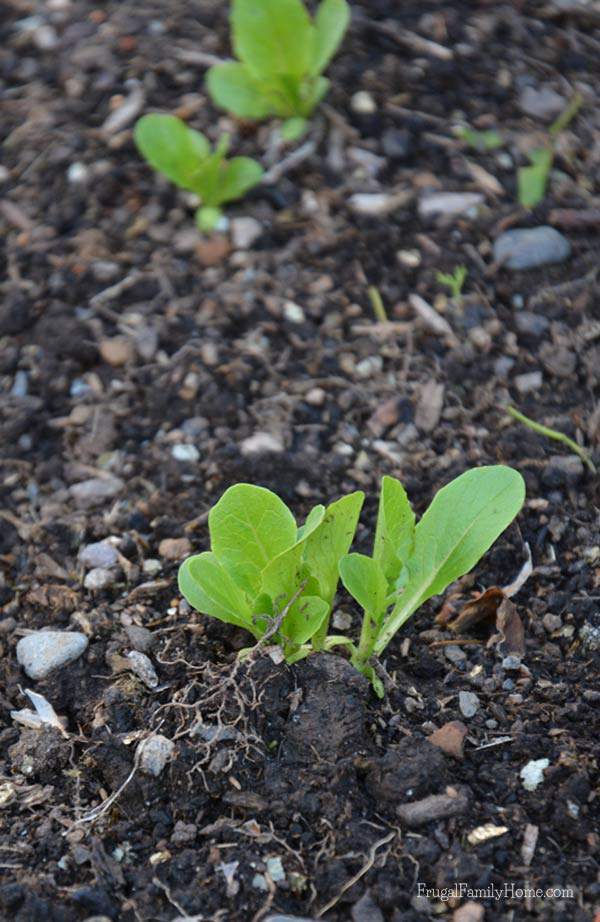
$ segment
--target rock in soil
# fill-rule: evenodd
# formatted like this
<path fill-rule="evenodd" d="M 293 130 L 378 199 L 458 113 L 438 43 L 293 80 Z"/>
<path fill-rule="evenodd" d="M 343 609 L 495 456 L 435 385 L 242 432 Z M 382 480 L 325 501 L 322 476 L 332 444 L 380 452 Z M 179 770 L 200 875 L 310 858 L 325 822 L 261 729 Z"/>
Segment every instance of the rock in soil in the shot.
<path fill-rule="evenodd" d="M 549 226 L 541 226 L 536 228 L 514 229 L 505 232 L 494 241 L 493 251 L 494 261 L 504 267 L 514 270 L 525 270 L 556 263 L 561 263 L 567 260 L 571 253 L 571 244 L 559 231 Z"/>
<path fill-rule="evenodd" d="M 447 763 L 440 749 L 424 739 L 406 738 L 396 747 L 388 749 L 383 757 L 366 759 L 359 763 L 360 770 L 366 770 L 365 786 L 376 802 L 397 803 L 410 798 L 417 798 L 438 790 L 446 784 L 447 772 Z"/>
<path fill-rule="evenodd" d="M 54 670 L 78 659 L 88 647 L 88 638 L 80 632 L 61 632 L 49 630 L 47 631 L 39 630 L 20 639 L 16 649 L 17 660 L 29 677 L 36 680 L 44 678 Z"/>

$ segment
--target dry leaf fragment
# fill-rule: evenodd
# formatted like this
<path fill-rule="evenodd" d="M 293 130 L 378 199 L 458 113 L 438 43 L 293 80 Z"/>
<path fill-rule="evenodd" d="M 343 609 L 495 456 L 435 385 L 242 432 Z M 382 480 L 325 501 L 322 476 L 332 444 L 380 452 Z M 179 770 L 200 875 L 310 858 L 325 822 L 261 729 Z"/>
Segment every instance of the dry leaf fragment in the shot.
<path fill-rule="evenodd" d="M 65 729 L 66 723 L 66 719 L 58 716 L 53 707 L 43 695 L 25 688 L 24 693 L 28 696 L 34 707 L 35 712 L 28 708 L 10 712 L 11 718 L 17 722 L 31 729 L 40 729 L 44 726 L 51 726 L 58 730 L 65 737 L 69 737 Z"/>
<path fill-rule="evenodd" d="M 501 826 L 497 826 L 492 823 L 488 823 L 474 829 L 468 834 L 467 839 L 470 844 L 475 845 L 481 844 L 491 839 L 496 838 L 505 834 L 509 831 L 508 827 Z"/>
<path fill-rule="evenodd" d="M 496 626 L 501 636 L 498 645 L 499 652 L 505 654 L 514 654 L 522 657 L 525 653 L 525 634 L 524 627 L 516 606 L 509 599 L 505 598 L 500 605 L 497 612 Z"/>

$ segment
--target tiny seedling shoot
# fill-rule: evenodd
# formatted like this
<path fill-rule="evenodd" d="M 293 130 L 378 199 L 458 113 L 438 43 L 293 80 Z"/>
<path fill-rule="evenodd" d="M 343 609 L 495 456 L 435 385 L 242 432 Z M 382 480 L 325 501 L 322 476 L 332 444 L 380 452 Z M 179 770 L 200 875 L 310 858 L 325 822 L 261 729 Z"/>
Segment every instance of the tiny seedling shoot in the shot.
<path fill-rule="evenodd" d="M 462 292 L 468 273 L 467 268 L 463 265 L 457 265 L 452 273 L 444 273 L 439 270 L 436 274 L 436 278 L 438 282 L 449 289 L 453 300 L 461 302 Z"/>
<path fill-rule="evenodd" d="M 313 20 L 301 0 L 233 0 L 231 14 L 232 44 L 238 60 L 219 64 L 211 68 L 207 77 L 207 86 L 214 103 L 239 118 L 258 121 L 271 116 L 283 118 L 282 136 L 287 140 L 298 139 L 306 129 L 307 120 L 328 91 L 329 82 L 322 74 L 340 45 L 348 25 L 350 15 L 347 0 L 322 0 Z"/>
<path fill-rule="evenodd" d="M 172 115 L 148 114 L 137 121 L 134 133 L 135 142 L 141 154 L 151 166 L 178 186 L 197 194 L 203 203 L 196 213 L 196 222 L 202 232 L 211 232 L 216 228 L 222 216 L 221 205 L 240 198 L 261 181 L 263 170 L 259 163 L 248 157 L 227 158 L 229 138 L 223 134 L 213 151 L 204 134 L 190 128 L 180 119 Z"/>
<path fill-rule="evenodd" d="M 383 478 L 371 555 L 350 552 L 365 494 L 358 490 L 326 506 L 316 505 L 300 527 L 286 504 L 272 491 L 246 483 L 229 487 L 208 515 L 211 550 L 188 558 L 179 569 L 179 588 L 191 606 L 200 612 L 247 630 L 258 641 L 269 639 L 280 645 L 289 664 L 297 661 L 313 652 L 345 647 L 355 668 L 370 679 L 379 696 L 384 690 L 374 668 L 374 659 L 380 656 L 400 628 L 430 598 L 440 594 L 454 581 L 471 570 L 518 513 L 526 496 L 522 475 L 508 467 L 500 465 L 470 469 L 439 491 L 418 523 L 402 484 L 390 475 Z M 364 612 L 359 642 L 343 635 L 329 634 L 329 624 L 340 577 L 344 586 Z"/>

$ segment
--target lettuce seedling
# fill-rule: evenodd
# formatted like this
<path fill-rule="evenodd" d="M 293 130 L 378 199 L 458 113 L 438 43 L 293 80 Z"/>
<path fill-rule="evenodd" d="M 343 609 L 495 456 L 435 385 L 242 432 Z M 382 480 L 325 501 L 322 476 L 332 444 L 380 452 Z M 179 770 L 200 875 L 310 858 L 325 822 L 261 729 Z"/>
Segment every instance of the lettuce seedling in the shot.
<path fill-rule="evenodd" d="M 393 477 L 383 477 L 372 557 L 352 552 L 341 559 L 339 568 L 343 585 L 364 610 L 359 646 L 352 651 L 352 661 L 356 668 L 373 680 L 376 690 L 382 691 L 370 662 L 371 657 L 380 655 L 397 632 L 424 602 L 444 591 L 450 583 L 470 571 L 517 514 L 524 501 L 525 485 L 520 473 L 508 467 L 499 465 L 476 468 L 464 473 L 438 492 L 418 524 L 401 483 Z"/>
<path fill-rule="evenodd" d="M 208 232 L 214 230 L 222 216 L 221 205 L 241 197 L 261 181 L 263 170 L 259 163 L 247 157 L 226 158 L 229 145 L 228 135 L 223 135 L 213 151 L 204 135 L 190 128 L 180 119 L 172 115 L 149 114 L 139 119 L 135 127 L 134 138 L 139 151 L 149 164 L 181 188 L 194 192 L 200 197 L 202 204 L 196 213 L 196 222 L 201 231 Z"/>
<path fill-rule="evenodd" d="M 299 528 L 289 508 L 272 491 L 245 483 L 228 488 L 208 516 L 211 550 L 188 558 L 179 569 L 179 588 L 191 606 L 201 612 L 247 630 L 257 640 L 271 637 L 282 646 L 287 662 L 294 662 L 316 650 L 329 650 L 337 646 L 347 646 L 353 665 L 371 680 L 377 693 L 384 694 L 371 659 L 381 654 L 395 634 L 426 600 L 443 592 L 449 584 L 472 569 L 521 508 L 526 492 L 521 474 L 505 466 L 487 466 L 468 471 L 439 491 L 418 524 L 402 484 L 393 477 L 383 477 L 372 556 L 349 552 L 364 499 L 362 491 L 353 492 L 328 506 L 316 505 Z M 327 634 L 339 579 L 365 612 L 358 646 L 346 636 Z"/>
<path fill-rule="evenodd" d="M 276 116 L 286 119 L 281 133 L 288 140 L 296 139 L 304 132 L 308 118 L 327 93 L 329 82 L 322 74 L 341 43 L 349 22 L 350 15 L 347 0 L 322 0 L 313 20 L 301 0 L 233 0 L 230 20 L 234 50 L 239 60 L 216 65 L 207 73 L 207 87 L 215 104 L 238 117 L 253 120 Z"/>
<path fill-rule="evenodd" d="M 228 623 L 244 628 L 258 640 L 267 633 L 280 643 L 289 661 L 293 662 L 314 649 L 324 649 L 331 610 L 339 580 L 338 565 L 351 546 L 364 497 L 361 492 L 352 493 L 326 507 L 318 505 L 311 511 L 303 525 L 298 527 L 292 513 L 283 501 L 268 489 L 248 484 L 238 484 L 228 489 L 210 512 L 208 522 L 212 550 L 188 558 L 180 567 L 178 580 L 181 592 L 193 608 Z"/>

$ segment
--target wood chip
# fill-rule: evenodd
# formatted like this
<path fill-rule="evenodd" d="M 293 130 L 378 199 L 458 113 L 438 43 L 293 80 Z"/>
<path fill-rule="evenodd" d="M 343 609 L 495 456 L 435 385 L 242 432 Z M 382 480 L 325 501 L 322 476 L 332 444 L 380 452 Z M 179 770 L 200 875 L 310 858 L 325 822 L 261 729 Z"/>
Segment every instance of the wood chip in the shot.
<path fill-rule="evenodd" d="M 427 433 L 431 432 L 438 426 L 442 411 L 444 399 L 444 385 L 432 379 L 424 384 L 421 390 L 420 398 L 415 411 L 415 424 L 420 431 Z"/>
<path fill-rule="evenodd" d="M 437 820 L 459 815 L 466 813 L 469 805 L 468 788 L 459 789 L 448 787 L 444 795 L 431 795 L 417 802 L 403 804 L 397 807 L 397 813 L 402 823 L 412 828 L 421 826 L 433 820 Z"/>
<path fill-rule="evenodd" d="M 535 851 L 538 839 L 539 831 L 539 827 L 532 824 L 527 824 L 525 828 L 521 850 L 521 856 L 524 864 L 528 866 L 531 864 Z"/>
<path fill-rule="evenodd" d="M 412 307 L 425 328 L 436 335 L 448 337 L 453 342 L 457 341 L 448 321 L 444 318 L 424 299 L 416 293 L 412 293 L 409 297 L 409 302 Z"/>

